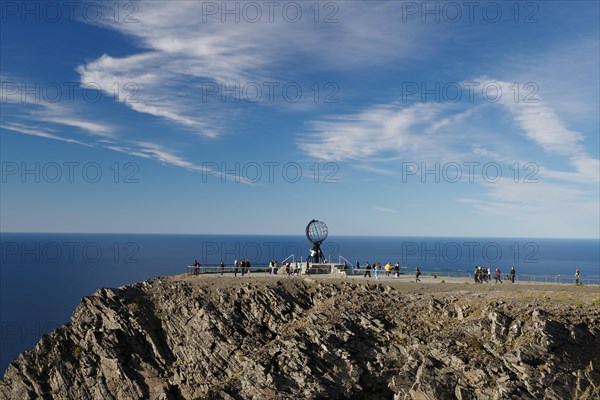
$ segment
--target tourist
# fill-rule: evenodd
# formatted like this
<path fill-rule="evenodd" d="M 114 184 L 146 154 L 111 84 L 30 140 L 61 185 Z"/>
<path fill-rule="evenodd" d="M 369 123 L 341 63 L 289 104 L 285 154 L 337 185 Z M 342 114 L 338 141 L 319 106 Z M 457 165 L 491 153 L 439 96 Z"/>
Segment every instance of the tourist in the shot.
<path fill-rule="evenodd" d="M 514 265 L 511 269 L 510 275 L 510 279 L 511 283 L 514 283 L 515 282 L 515 278 L 516 272 Z"/>
<path fill-rule="evenodd" d="M 365 270 L 364 277 L 368 277 L 371 278 L 371 266 L 367 260 L 365 267 Z"/>
<path fill-rule="evenodd" d="M 486 276 L 487 282 L 491 282 L 491 269 L 489 266 L 486 271 L 487 272 Z"/>
<path fill-rule="evenodd" d="M 236 260 L 238 259 L 234 260 L 234 276 L 237 277 L 238 269 L 238 260 Z"/>
<path fill-rule="evenodd" d="M 576 285 L 580 285 L 580 271 L 577 267 L 575 275 L 575 283 Z"/>
<path fill-rule="evenodd" d="M 247 258 L 245 263 L 247 271 L 246 271 L 249 277 L 251 274 L 251 267 L 250 260 Z"/>
<path fill-rule="evenodd" d="M 497 282 L 503 283 L 501 277 L 501 272 L 499 268 L 496 268 L 495 273 L 495 283 L 499 283 Z"/>
<path fill-rule="evenodd" d="M 244 277 L 245 275 L 245 271 L 246 265 L 245 265 L 246 263 L 244 259 L 243 258 L 240 262 L 241 276 Z"/>
<path fill-rule="evenodd" d="M 360 269 L 360 264 L 358 260 L 356 260 L 355 269 L 358 270 Z"/>
<path fill-rule="evenodd" d="M 390 263 L 388 262 L 385 266 L 386 273 L 386 277 L 389 277 L 391 273 L 392 267 Z"/>
<path fill-rule="evenodd" d="M 395 277 L 399 278 L 400 268 L 400 264 L 397 262 L 396 262 L 394 267 L 394 271 Z"/>
<path fill-rule="evenodd" d="M 301 275 L 301 271 L 302 267 L 300 261 L 297 261 L 296 264 L 296 269 L 295 274 L 299 276 Z"/>
<path fill-rule="evenodd" d="M 419 278 L 421 274 L 421 272 L 419 268 L 420 267 L 416 267 L 416 273 L 415 271 L 416 277 L 416 282 L 420 282 L 421 280 Z"/>
<path fill-rule="evenodd" d="M 220 268 L 220 272 L 221 276 L 223 276 L 225 268 L 225 265 L 223 261 L 221 261 Z"/>
<path fill-rule="evenodd" d="M 374 267 L 374 273 L 375 279 L 378 279 L 379 273 L 381 266 L 380 268 L 380 263 L 377 263 Z"/>

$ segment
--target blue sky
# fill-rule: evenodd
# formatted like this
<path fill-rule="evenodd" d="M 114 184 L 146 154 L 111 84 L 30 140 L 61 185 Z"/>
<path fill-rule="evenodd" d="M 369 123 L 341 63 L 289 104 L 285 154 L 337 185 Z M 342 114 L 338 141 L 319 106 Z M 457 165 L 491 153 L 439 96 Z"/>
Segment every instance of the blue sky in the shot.
<path fill-rule="evenodd" d="M 260 2 L 141 1 L 137 2 L 3 2 L 1 12 L 1 98 L 0 139 L 2 164 L 1 231 L 298 234 L 312 217 L 326 221 L 333 235 L 564 237 L 600 237 L 599 92 L 599 3 L 595 1 L 481 2 L 402 2 L 398 1 Z"/>

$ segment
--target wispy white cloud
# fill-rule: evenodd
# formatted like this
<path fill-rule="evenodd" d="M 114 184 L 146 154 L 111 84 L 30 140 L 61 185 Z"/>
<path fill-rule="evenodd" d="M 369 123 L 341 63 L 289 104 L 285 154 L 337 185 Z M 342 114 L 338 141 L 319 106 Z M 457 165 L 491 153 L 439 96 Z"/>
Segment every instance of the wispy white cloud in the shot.
<path fill-rule="evenodd" d="M 442 144 L 443 139 L 434 133 L 428 133 L 432 127 L 439 123 L 438 117 L 446 107 L 439 104 L 429 103 L 421 103 L 409 106 L 398 103 L 394 104 L 374 106 L 354 114 L 329 116 L 322 120 L 309 122 L 310 132 L 298 139 L 298 147 L 316 159 L 339 161 L 345 160 L 378 162 L 389 157 L 408 156 L 419 154 L 421 158 L 427 158 L 437 152 L 449 153 L 453 151 L 448 141 Z M 447 138 L 453 142 L 456 137 Z"/>
<path fill-rule="evenodd" d="M 10 106 L 17 112 L 5 113 L 3 122 L 8 126 L 18 127 L 31 126 L 31 121 L 54 124 L 63 127 L 69 127 L 76 128 L 75 132 L 70 132 L 70 136 L 76 136 L 81 133 L 106 138 L 112 138 L 115 130 L 114 126 L 105 122 L 99 122 L 85 117 L 75 116 L 81 111 L 77 104 L 73 103 L 68 106 L 59 102 L 51 102 L 40 96 L 24 96 L 22 90 L 7 90 L 14 82 L 24 84 L 23 80 L 9 78 L 5 76 L 0 76 L 0 100 L 5 107 Z M 44 124 L 44 128 L 34 128 L 39 133 L 48 132 L 52 129 L 48 124 Z M 28 87 L 36 87 L 32 84 L 27 84 Z M 32 134 L 23 131 L 21 133 Z M 52 136 L 61 137 L 56 135 Z"/>
<path fill-rule="evenodd" d="M 445 127 L 456 124 L 462 121 L 472 115 L 475 110 L 474 108 L 470 108 L 465 111 L 445 118 L 443 118 L 436 122 L 431 125 L 430 131 L 437 131 Z"/>
<path fill-rule="evenodd" d="M 396 175 L 397 171 L 391 169 L 375 167 L 367 164 L 354 164 L 352 167 L 355 169 L 374 173 L 379 174 L 391 176 L 392 175 Z"/>
<path fill-rule="evenodd" d="M 207 166 L 197 164 L 185 159 L 172 150 L 162 145 L 151 142 L 138 142 L 127 145 L 117 145 L 109 144 L 105 146 L 108 149 L 137 157 L 154 160 L 163 164 L 177 167 L 185 169 L 189 171 L 204 174 L 207 176 L 212 176 L 218 179 L 223 176 L 230 181 L 234 182 L 238 182 L 249 185 L 253 185 L 255 183 L 241 175 L 237 175 L 222 171 L 216 171 Z"/>
<path fill-rule="evenodd" d="M 40 113 L 34 113 L 37 117 L 38 121 L 48 122 L 56 124 L 78 128 L 90 134 L 105 137 L 113 137 L 112 132 L 114 131 L 113 127 L 106 124 L 76 118 L 58 113 L 56 107 L 52 107 Z M 55 116 L 50 116 L 51 114 Z"/>
<path fill-rule="evenodd" d="M 567 172 L 553 171 L 548 168 L 543 168 L 542 173 L 549 178 L 573 180 L 585 183 L 600 183 L 600 160 L 595 159 L 588 154 L 582 143 L 585 135 L 569 128 L 552 106 L 545 103 L 541 95 L 531 99 L 533 101 L 515 101 L 513 96 L 501 96 L 499 102 L 509 113 L 528 139 L 535 143 L 546 152 L 564 156 L 574 168 L 576 172 Z M 491 81 L 484 78 L 478 80 L 483 86 L 492 82 L 502 88 L 503 93 L 511 93 L 510 87 L 512 83 L 501 81 Z"/>
<path fill-rule="evenodd" d="M 90 147 L 91 145 L 86 143 L 79 140 L 63 137 L 51 132 L 49 132 L 37 126 L 30 126 L 22 124 L 14 123 L 10 122 L 0 121 L 0 128 L 27 135 L 62 141 L 70 143 L 74 143 Z"/>
<path fill-rule="evenodd" d="M 207 169 L 186 160 L 175 153 L 156 143 L 148 142 L 131 143 L 127 145 L 123 144 L 116 144 L 111 141 L 101 140 L 95 143 L 83 141 L 62 136 L 50 131 L 42 129 L 38 126 L 34 126 L 17 123 L 1 121 L 0 128 L 23 134 L 33 136 L 91 147 L 96 146 L 137 157 L 154 160 L 163 164 L 175 166 L 196 172 L 213 173 Z M 60 123 L 58 120 L 54 122 Z"/>
<path fill-rule="evenodd" d="M 379 212 L 388 213 L 397 213 L 398 211 L 394 209 L 383 207 L 375 207 L 372 209 Z"/>
<path fill-rule="evenodd" d="M 19 112 L 8 114 L 4 120 L 0 121 L 0 128 L 17 133 L 32 136 L 90 147 L 99 147 L 137 157 L 153 160 L 164 164 L 186 169 L 194 172 L 215 175 L 214 171 L 189 161 L 172 150 L 166 145 L 147 140 L 143 141 L 132 139 L 119 135 L 118 128 L 110 124 L 76 116 L 78 108 L 75 103 L 69 107 L 60 103 L 54 103 L 31 97 L 20 96 L 20 94 L 2 92 L 0 97 L 5 105 L 18 106 Z M 245 184 L 253 183 L 242 177 L 223 173 L 228 179 L 238 181 Z M 3 90 L 6 85 L 0 85 Z"/>
<path fill-rule="evenodd" d="M 542 102 L 540 95 L 526 99 L 519 99 L 515 100 L 514 96 L 508 95 L 515 90 L 510 88 L 514 83 L 490 79 L 485 76 L 474 80 L 482 87 L 497 87 L 501 89 L 498 103 L 506 108 L 513 117 L 514 121 L 522 128 L 528 138 L 536 143 L 544 150 L 570 156 L 581 153 L 583 149 L 580 143 L 582 139 L 581 133 L 570 130 L 551 107 Z"/>
<path fill-rule="evenodd" d="M 496 105 L 479 99 L 473 104 L 461 105 L 465 110 L 451 104 L 431 103 L 377 105 L 347 115 L 333 115 L 309 123 L 309 131 L 298 139 L 298 148 L 317 159 L 340 161 L 346 160 L 366 164 L 374 172 L 387 173 L 381 159 L 393 157 L 414 161 L 414 157 L 421 161 L 431 160 L 459 162 L 468 158 L 484 158 L 506 162 L 510 165 L 518 162 L 522 165 L 529 161 L 516 158 L 514 154 L 507 154 L 488 149 L 510 149 L 511 143 L 515 142 L 515 134 L 522 132 L 524 137 L 534 143 L 544 152 L 562 156 L 576 171 L 562 172 L 540 167 L 541 174 L 548 178 L 575 180 L 594 184 L 599 181 L 599 161 L 588 154 L 582 144 L 583 134 L 569 128 L 552 107 L 539 100 L 534 102 L 513 101 L 509 83 L 483 77 L 475 80 L 481 87 L 491 84 L 499 86 L 504 94 Z M 486 132 L 460 131 L 470 117 L 477 114 L 485 114 L 489 109 L 500 106 L 514 122 L 517 128 L 514 133 L 501 135 Z"/>
<path fill-rule="evenodd" d="M 206 84 L 218 82 L 230 88 L 235 84 L 296 81 L 305 73 L 317 70 L 346 70 L 367 65 L 372 66 L 395 60 L 419 57 L 431 47 L 427 42 L 416 40 L 425 34 L 426 26 L 410 26 L 396 23 L 401 7 L 395 2 L 354 2 L 332 3 L 338 23 L 325 23 L 322 16 L 315 20 L 313 4 L 294 2 L 294 6 L 301 5 L 304 17 L 292 24 L 281 13 L 284 3 L 278 6 L 273 20 L 266 14 L 256 23 L 244 21 L 234 22 L 232 16 L 224 23 L 219 15 L 207 15 L 205 2 L 179 2 L 175 8 L 171 2 L 140 2 L 138 23 L 115 24 L 107 17 L 103 26 L 118 31 L 139 45 L 141 50 L 136 54 L 118 57 L 106 54 L 77 68 L 82 84 L 93 82 L 101 87 L 104 92 L 113 94 L 115 84 L 134 83 L 138 89 L 134 100 L 123 103 L 135 111 L 155 116 L 183 126 L 203 136 L 214 137 L 223 131 L 222 116 L 227 107 L 218 101 L 207 101 L 202 92 L 206 90 Z M 215 4 L 218 9 L 241 7 L 239 2 L 220 2 Z M 301 67 L 293 67 L 298 59 L 306 60 Z"/>

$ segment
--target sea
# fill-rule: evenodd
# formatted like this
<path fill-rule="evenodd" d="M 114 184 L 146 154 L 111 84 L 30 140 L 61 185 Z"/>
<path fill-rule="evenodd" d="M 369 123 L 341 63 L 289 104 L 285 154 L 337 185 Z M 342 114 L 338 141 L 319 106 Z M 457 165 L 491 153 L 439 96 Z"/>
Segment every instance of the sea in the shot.
<path fill-rule="evenodd" d="M 185 273 L 196 259 L 203 265 L 216 265 L 222 261 L 230 267 L 236 259 L 249 259 L 254 269 L 264 266 L 271 260 L 304 261 L 313 245 L 305 236 L 156 234 L 0 233 L 0 320 L 1 326 L 0 349 L 0 374 L 4 374 L 9 363 L 23 351 L 33 348 L 43 335 L 66 323 L 83 296 L 88 296 L 101 287 L 117 287 L 151 278 Z M 476 265 L 499 268 L 506 274 L 513 265 L 519 277 L 544 277 L 550 281 L 572 281 L 577 268 L 586 283 L 600 283 L 600 241 L 593 239 L 472 238 L 426 237 L 383 237 L 329 236 L 321 245 L 324 256 L 331 261 L 363 266 L 367 263 L 400 263 L 402 272 L 412 273 L 417 266 L 424 272 L 438 275 L 463 274 L 468 275 Z"/>

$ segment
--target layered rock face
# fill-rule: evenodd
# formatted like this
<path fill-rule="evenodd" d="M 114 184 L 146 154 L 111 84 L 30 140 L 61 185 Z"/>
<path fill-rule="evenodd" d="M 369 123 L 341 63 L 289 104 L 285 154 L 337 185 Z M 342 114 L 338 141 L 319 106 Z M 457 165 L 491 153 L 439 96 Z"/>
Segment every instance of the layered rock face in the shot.
<path fill-rule="evenodd" d="M 295 278 L 275 279 L 235 279 L 211 277 L 177 277 L 156 279 L 117 289 L 102 289 L 83 299 L 74 313 L 70 323 L 43 337 L 34 349 L 23 354 L 9 366 L 0 385 L 1 399 L 448 399 L 600 399 L 600 308 L 596 303 L 597 292 L 588 287 L 577 293 L 515 285 L 503 288 L 468 285 L 425 285 Z"/>

